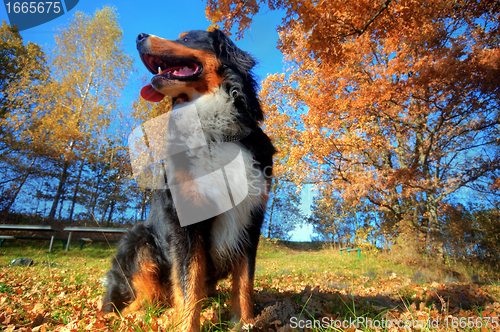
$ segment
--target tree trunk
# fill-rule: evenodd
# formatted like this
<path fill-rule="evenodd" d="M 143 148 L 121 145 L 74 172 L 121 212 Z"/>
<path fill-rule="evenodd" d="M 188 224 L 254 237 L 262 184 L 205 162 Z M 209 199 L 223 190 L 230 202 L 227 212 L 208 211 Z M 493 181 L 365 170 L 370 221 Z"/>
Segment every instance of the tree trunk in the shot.
<path fill-rule="evenodd" d="M 64 186 L 66 182 L 68 176 L 68 172 L 67 171 L 69 167 L 69 163 L 66 161 L 63 162 L 63 167 L 59 180 L 58 188 L 48 217 L 46 222 L 50 222 L 54 220 L 58 205 L 61 196 L 63 191 Z"/>
<path fill-rule="evenodd" d="M 149 189 L 145 189 L 143 193 L 143 198 L 141 202 L 140 215 L 140 221 L 144 221 L 146 213 L 146 209 L 148 198 L 148 194 L 150 193 Z"/>
<path fill-rule="evenodd" d="M 429 217 L 429 232 L 430 252 L 431 256 L 437 259 L 442 262 L 444 262 L 444 246 L 441 231 L 441 226 L 439 222 L 438 217 L 437 208 L 432 195 L 427 195 L 427 210 Z"/>
<path fill-rule="evenodd" d="M 89 218 L 95 218 L 94 215 L 95 207 L 97 204 L 98 199 L 99 195 L 99 188 L 102 176 L 102 169 L 101 171 L 97 177 L 97 183 L 96 183 L 94 188 L 92 188 L 90 200 L 89 202 L 88 213 Z"/>
<path fill-rule="evenodd" d="M 61 218 L 63 206 L 66 196 L 65 193 L 65 191 L 63 190 L 60 201 L 59 214 L 58 220 L 62 220 L 62 216 Z"/>
<path fill-rule="evenodd" d="M 32 171 L 33 166 L 38 156 L 35 156 L 35 157 L 31 163 L 25 175 L 18 186 L 18 187 L 11 200 L 8 204 L 4 209 L 3 212 L 9 212 L 10 209 L 14 203 L 21 189 L 27 180 Z"/>
<path fill-rule="evenodd" d="M 111 222 L 112 216 L 116 202 L 114 199 L 111 203 L 111 206 L 110 211 L 108 216 L 107 225 L 108 227 L 111 226 Z"/>
<path fill-rule="evenodd" d="M 110 205 L 109 200 L 108 203 L 106 203 L 102 211 L 101 218 L 100 222 L 103 223 L 106 217 L 107 211 Z"/>
<path fill-rule="evenodd" d="M 354 245 L 358 245 L 357 241 L 358 239 L 358 230 L 359 230 L 358 226 L 358 222 L 357 211 L 353 211 L 354 213 L 355 230 L 354 238 L 353 243 Z"/>
<path fill-rule="evenodd" d="M 85 161 L 84 158 L 81 162 L 77 178 L 74 192 L 72 200 L 72 203 L 69 215 L 69 221 L 72 221 L 74 210 L 76 203 L 77 195 L 79 190 L 79 186 L 81 178 L 82 171 L 84 166 Z"/>
<path fill-rule="evenodd" d="M 115 203 L 116 205 L 116 201 L 114 198 L 116 197 L 116 193 L 119 187 L 118 184 L 120 177 L 116 177 L 118 178 L 115 178 L 114 187 L 111 193 L 106 200 L 108 201 L 108 202 L 103 213 L 102 222 L 104 222 L 105 216 L 107 212 L 108 208 L 110 208 L 110 211 L 107 222 L 107 225 L 109 228 L 111 220 L 114 207 Z"/>
<path fill-rule="evenodd" d="M 268 238 L 271 238 L 271 234 L 272 220 L 276 197 L 275 192 L 276 194 L 277 183 L 275 183 L 272 187 L 273 198 L 273 202 L 270 209 L 270 214 L 268 230 Z M 273 181 L 277 181 L 276 179 Z"/>

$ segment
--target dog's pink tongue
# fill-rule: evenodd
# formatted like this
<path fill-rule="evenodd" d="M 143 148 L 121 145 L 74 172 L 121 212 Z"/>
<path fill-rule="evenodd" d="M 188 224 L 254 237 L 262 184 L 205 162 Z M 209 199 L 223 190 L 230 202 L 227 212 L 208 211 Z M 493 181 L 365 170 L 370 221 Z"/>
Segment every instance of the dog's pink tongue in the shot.
<path fill-rule="evenodd" d="M 146 100 L 152 102 L 160 102 L 165 96 L 153 88 L 151 84 L 147 84 L 149 85 L 143 87 L 141 90 L 141 96 Z"/>

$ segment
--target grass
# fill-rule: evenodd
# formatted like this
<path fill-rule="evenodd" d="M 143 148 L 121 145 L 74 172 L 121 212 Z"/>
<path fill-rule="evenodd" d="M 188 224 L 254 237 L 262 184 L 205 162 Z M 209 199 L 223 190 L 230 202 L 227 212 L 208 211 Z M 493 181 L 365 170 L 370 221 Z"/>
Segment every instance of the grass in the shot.
<path fill-rule="evenodd" d="M 257 317 L 256 331 L 294 330 L 294 322 L 300 322 L 311 331 L 350 331 L 342 322 L 357 322 L 356 328 L 365 331 L 390 331 L 379 323 L 388 321 L 439 322 L 437 326 L 421 326 L 420 331 L 451 331 L 453 326 L 465 331 L 493 331 L 500 309 L 500 289 L 494 271 L 478 265 L 432 266 L 423 267 L 395 263 L 390 256 L 363 252 L 359 260 L 356 254 L 346 255 L 332 249 L 323 249 L 319 243 L 303 244 L 270 241 L 263 239 L 258 252 L 255 282 L 255 306 Z M 48 244 L 43 241 L 15 241 L 5 241 L 0 251 L 0 331 L 30 329 L 34 331 L 85 330 L 118 331 L 175 331 L 171 321 L 171 309 L 161 304 L 146 305 L 140 312 L 123 317 L 109 315 L 103 317 L 97 315 L 104 289 L 101 283 L 116 249 L 116 244 L 94 243 L 80 251 L 75 244 L 69 252 L 64 251 L 62 245 L 55 243 L 52 254 L 47 252 Z M 217 297 L 203 300 L 202 332 L 228 331 L 230 326 L 230 279 L 219 282 Z M 36 264 L 30 267 L 11 267 L 11 261 L 22 257 L 32 258 Z M 462 320 L 473 319 L 475 324 L 461 329 Z M 481 330 L 477 325 L 488 320 L 489 324 Z M 476 277 L 474 282 L 469 278 L 473 273 Z"/>

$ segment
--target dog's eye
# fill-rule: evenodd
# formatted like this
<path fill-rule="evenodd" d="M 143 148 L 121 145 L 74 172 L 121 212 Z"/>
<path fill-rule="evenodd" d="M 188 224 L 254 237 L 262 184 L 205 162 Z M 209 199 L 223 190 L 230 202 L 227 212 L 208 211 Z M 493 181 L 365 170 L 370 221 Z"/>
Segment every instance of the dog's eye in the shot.
<path fill-rule="evenodd" d="M 188 38 L 185 38 L 184 37 L 183 42 L 187 42 L 188 40 Z"/>

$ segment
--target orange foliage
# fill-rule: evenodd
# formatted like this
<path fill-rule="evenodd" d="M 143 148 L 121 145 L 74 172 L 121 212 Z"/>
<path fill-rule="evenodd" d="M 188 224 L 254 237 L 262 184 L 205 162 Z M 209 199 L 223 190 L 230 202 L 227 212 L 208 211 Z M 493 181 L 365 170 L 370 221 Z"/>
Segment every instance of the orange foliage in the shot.
<path fill-rule="evenodd" d="M 263 84 L 262 94 L 268 116 L 267 127 L 288 158 L 288 165 L 302 181 L 316 181 L 320 186 L 329 183 L 348 200 L 366 200 L 395 216 L 397 220 L 412 219 L 435 232 L 439 232 L 438 217 L 440 205 L 447 196 L 464 186 L 492 174 L 499 166 L 498 147 L 500 80 L 500 7 L 493 1 L 472 2 L 439 0 L 333 1 L 250 1 L 248 9 L 235 0 L 208 1 L 207 14 L 214 23 L 222 22 L 227 30 L 236 24 L 240 38 L 251 21 L 251 17 L 263 6 L 286 11 L 280 31 L 279 46 L 290 66 L 286 74 L 269 76 Z M 419 209 L 419 216 L 415 218 L 415 209 Z"/>

